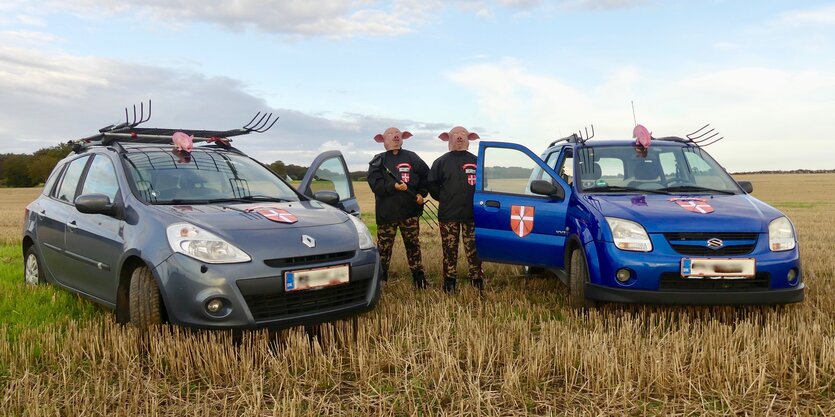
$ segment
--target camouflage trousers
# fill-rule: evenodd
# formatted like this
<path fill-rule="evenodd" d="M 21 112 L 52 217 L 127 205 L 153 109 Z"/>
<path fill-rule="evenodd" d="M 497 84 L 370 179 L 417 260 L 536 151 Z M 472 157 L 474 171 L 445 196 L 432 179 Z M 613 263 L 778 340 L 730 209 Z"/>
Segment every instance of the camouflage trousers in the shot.
<path fill-rule="evenodd" d="M 420 242 L 420 236 L 419 217 L 412 217 L 403 221 L 382 225 L 378 225 L 377 234 L 377 247 L 380 254 L 382 271 L 384 271 L 384 279 L 387 279 L 387 274 L 391 257 L 393 246 L 397 231 L 399 228 L 405 248 L 408 264 L 413 276 L 416 274 L 423 274 L 423 269 Z"/>
<path fill-rule="evenodd" d="M 483 279 L 484 275 L 481 260 L 477 258 L 475 242 L 474 226 L 474 222 L 440 222 L 440 233 L 442 242 L 443 256 L 443 274 L 444 278 L 456 279 L 457 275 L 457 267 L 459 234 L 463 243 L 469 267 L 468 274 L 468 279 Z"/>

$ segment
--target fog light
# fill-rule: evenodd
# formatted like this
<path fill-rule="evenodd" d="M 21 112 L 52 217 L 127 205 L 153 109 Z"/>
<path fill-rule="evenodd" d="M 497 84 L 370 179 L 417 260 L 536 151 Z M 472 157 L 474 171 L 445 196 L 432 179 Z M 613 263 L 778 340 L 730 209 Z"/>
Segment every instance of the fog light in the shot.
<path fill-rule="evenodd" d="M 794 269 L 790 269 L 787 275 L 787 281 L 790 283 L 794 283 L 797 278 L 797 271 Z"/>
<path fill-rule="evenodd" d="M 209 313 L 213 313 L 214 314 L 220 312 L 223 307 L 223 302 L 220 298 L 216 298 L 211 300 L 206 304 L 206 308 Z"/>
<path fill-rule="evenodd" d="M 616 273 L 616 278 L 619 282 L 623 283 L 628 281 L 630 280 L 632 276 L 631 272 L 627 269 L 618 269 Z"/>

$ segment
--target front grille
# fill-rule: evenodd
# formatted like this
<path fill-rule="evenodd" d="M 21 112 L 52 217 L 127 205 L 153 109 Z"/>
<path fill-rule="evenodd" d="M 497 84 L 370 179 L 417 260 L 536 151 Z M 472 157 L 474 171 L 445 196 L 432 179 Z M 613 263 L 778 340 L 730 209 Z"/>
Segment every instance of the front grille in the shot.
<path fill-rule="evenodd" d="M 659 290 L 688 290 L 711 291 L 727 291 L 753 289 L 770 289 L 770 274 L 766 272 L 760 272 L 755 274 L 754 278 L 744 279 L 712 279 L 704 278 L 700 279 L 686 278 L 675 272 L 661 273 Z"/>
<path fill-rule="evenodd" d="M 664 235 L 673 249 L 678 253 L 686 255 L 709 256 L 742 255 L 751 253 L 755 249 L 759 233 L 735 232 L 720 232 L 716 233 L 704 232 L 680 232 L 678 233 L 665 233 Z M 707 246 L 707 241 L 714 238 L 720 239 L 724 242 L 724 246 L 717 249 L 713 249 Z"/>
<path fill-rule="evenodd" d="M 263 262 L 270 267 L 279 267 L 277 268 L 303 266 L 309 264 L 347 260 L 353 258 L 355 254 L 354 250 L 353 251 L 340 252 L 325 254 L 302 256 L 286 258 L 268 259 Z"/>
<path fill-rule="evenodd" d="M 676 245 L 671 243 L 671 246 L 677 253 L 687 255 L 711 256 L 726 255 L 744 255 L 752 252 L 756 244 L 726 246 L 715 250 L 705 246 L 685 245 Z"/>
<path fill-rule="evenodd" d="M 303 290 L 292 292 L 258 293 L 248 294 L 241 288 L 245 300 L 255 320 L 260 321 L 285 317 L 303 313 L 313 313 L 347 305 L 351 305 L 361 303 L 365 300 L 370 284 L 373 280 L 352 281 L 347 284 L 319 289 L 311 290 Z"/>

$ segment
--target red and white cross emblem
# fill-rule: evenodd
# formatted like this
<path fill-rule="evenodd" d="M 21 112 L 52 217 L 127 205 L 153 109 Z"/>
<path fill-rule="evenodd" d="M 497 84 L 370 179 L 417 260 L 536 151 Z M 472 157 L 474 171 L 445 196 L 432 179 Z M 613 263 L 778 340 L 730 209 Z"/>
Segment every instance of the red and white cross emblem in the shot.
<path fill-rule="evenodd" d="M 274 222 L 285 223 L 291 224 L 297 222 L 298 218 L 294 215 L 290 213 L 283 209 L 278 208 L 264 207 L 257 207 L 246 210 L 250 212 L 255 212 Z"/>
<path fill-rule="evenodd" d="M 476 182 L 476 173 L 477 165 L 469 163 L 463 165 L 462 168 L 467 176 L 467 183 L 471 186 L 475 186 Z"/>
<path fill-rule="evenodd" d="M 519 237 L 524 237 L 532 231 L 534 223 L 534 214 L 535 208 L 532 206 L 524 206 L 512 205 L 511 210 L 510 223 L 512 231 Z"/>
<path fill-rule="evenodd" d="M 714 212 L 714 210 L 706 200 L 702 198 L 672 198 L 668 200 L 674 202 L 681 207 L 687 210 L 695 213 L 704 214 L 708 214 Z"/>

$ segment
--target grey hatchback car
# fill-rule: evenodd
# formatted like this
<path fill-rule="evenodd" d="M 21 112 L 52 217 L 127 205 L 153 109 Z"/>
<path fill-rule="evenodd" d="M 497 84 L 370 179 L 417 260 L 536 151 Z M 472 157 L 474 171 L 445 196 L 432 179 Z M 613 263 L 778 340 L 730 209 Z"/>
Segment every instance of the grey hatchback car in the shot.
<path fill-rule="evenodd" d="M 379 256 L 366 225 L 358 218 L 359 210 L 343 157 L 337 150 L 324 153 L 314 161 L 297 190 L 262 164 L 231 146 L 228 136 L 262 131 L 265 124 L 227 131 L 139 128 L 139 121 L 104 128 L 96 135 L 79 141 L 72 153 L 56 165 L 39 197 L 26 207 L 22 243 L 26 283 L 51 283 L 115 310 L 116 321 L 143 327 L 166 322 L 187 327 L 224 329 L 275 328 L 318 323 L 345 318 L 373 309 L 380 296 Z M 171 150 L 171 136 L 177 130 L 193 136 L 195 143 L 206 142 L 187 151 Z"/>

